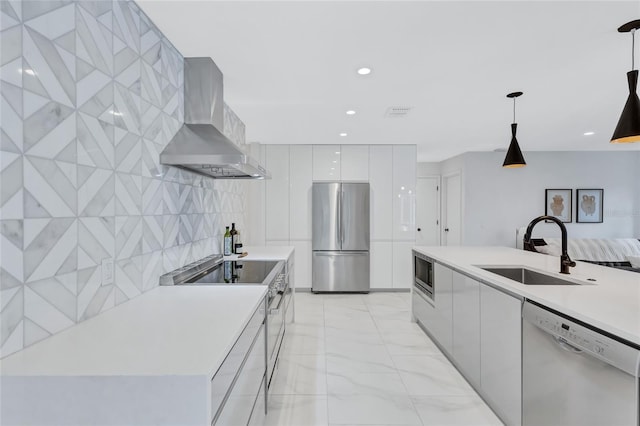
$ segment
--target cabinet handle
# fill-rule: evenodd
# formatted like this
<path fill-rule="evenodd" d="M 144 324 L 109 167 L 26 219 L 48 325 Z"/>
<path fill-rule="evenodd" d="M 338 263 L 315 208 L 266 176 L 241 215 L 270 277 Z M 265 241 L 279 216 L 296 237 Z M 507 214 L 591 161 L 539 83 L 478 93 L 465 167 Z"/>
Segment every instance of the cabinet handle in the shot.
<path fill-rule="evenodd" d="M 421 228 L 417 228 L 417 231 L 420 232 L 421 230 Z"/>
<path fill-rule="evenodd" d="M 449 228 L 445 228 L 444 230 L 445 232 L 449 232 Z"/>

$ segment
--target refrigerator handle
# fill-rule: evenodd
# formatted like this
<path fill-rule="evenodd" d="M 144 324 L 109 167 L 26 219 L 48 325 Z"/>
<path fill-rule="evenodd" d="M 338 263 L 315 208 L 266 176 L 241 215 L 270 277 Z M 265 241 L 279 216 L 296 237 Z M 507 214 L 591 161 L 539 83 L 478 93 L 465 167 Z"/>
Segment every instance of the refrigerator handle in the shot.
<path fill-rule="evenodd" d="M 344 215 L 342 209 L 343 209 L 343 205 L 344 191 L 341 185 L 340 190 L 340 201 L 339 205 L 340 205 L 339 209 L 340 213 L 340 240 L 341 248 L 342 250 L 342 245 L 344 241 L 343 217 Z"/>

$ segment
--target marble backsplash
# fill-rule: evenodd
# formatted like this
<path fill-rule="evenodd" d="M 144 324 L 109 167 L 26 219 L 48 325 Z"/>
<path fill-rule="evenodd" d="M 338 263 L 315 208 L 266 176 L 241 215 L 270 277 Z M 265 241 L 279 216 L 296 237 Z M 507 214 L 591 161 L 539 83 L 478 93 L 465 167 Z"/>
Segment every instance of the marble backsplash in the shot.
<path fill-rule="evenodd" d="M 159 275 L 219 250 L 225 224 L 235 221 L 242 230 L 244 222 L 244 182 L 213 180 L 159 164 L 159 154 L 183 122 L 183 58 L 133 1 L 23 1 L 0 1 L 0 306 L 0 357 L 8 355 L 158 286 Z M 225 133 L 241 146 L 244 142 L 244 125 L 230 109 L 225 107 Z M 114 284 L 102 285 L 101 261 L 114 258 Z"/>

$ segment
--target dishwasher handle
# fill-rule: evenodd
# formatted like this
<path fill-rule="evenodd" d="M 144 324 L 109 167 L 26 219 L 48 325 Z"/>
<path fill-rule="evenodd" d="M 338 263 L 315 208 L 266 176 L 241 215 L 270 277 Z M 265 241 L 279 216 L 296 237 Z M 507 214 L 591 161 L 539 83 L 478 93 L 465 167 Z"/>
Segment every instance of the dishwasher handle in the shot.
<path fill-rule="evenodd" d="M 552 336 L 556 344 L 562 348 L 564 350 L 571 353 L 577 354 L 581 354 L 585 351 L 581 349 L 572 345 L 563 338 L 558 336 Z"/>

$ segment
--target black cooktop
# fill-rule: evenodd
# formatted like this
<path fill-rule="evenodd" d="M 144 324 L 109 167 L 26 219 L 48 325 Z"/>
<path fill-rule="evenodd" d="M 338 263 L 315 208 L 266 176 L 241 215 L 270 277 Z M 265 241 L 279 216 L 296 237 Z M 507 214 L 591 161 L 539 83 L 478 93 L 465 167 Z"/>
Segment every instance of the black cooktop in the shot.
<path fill-rule="evenodd" d="M 243 283 L 262 284 L 265 279 L 277 264 L 275 261 L 224 261 L 186 282 L 188 283 L 209 284 L 226 284 Z"/>

